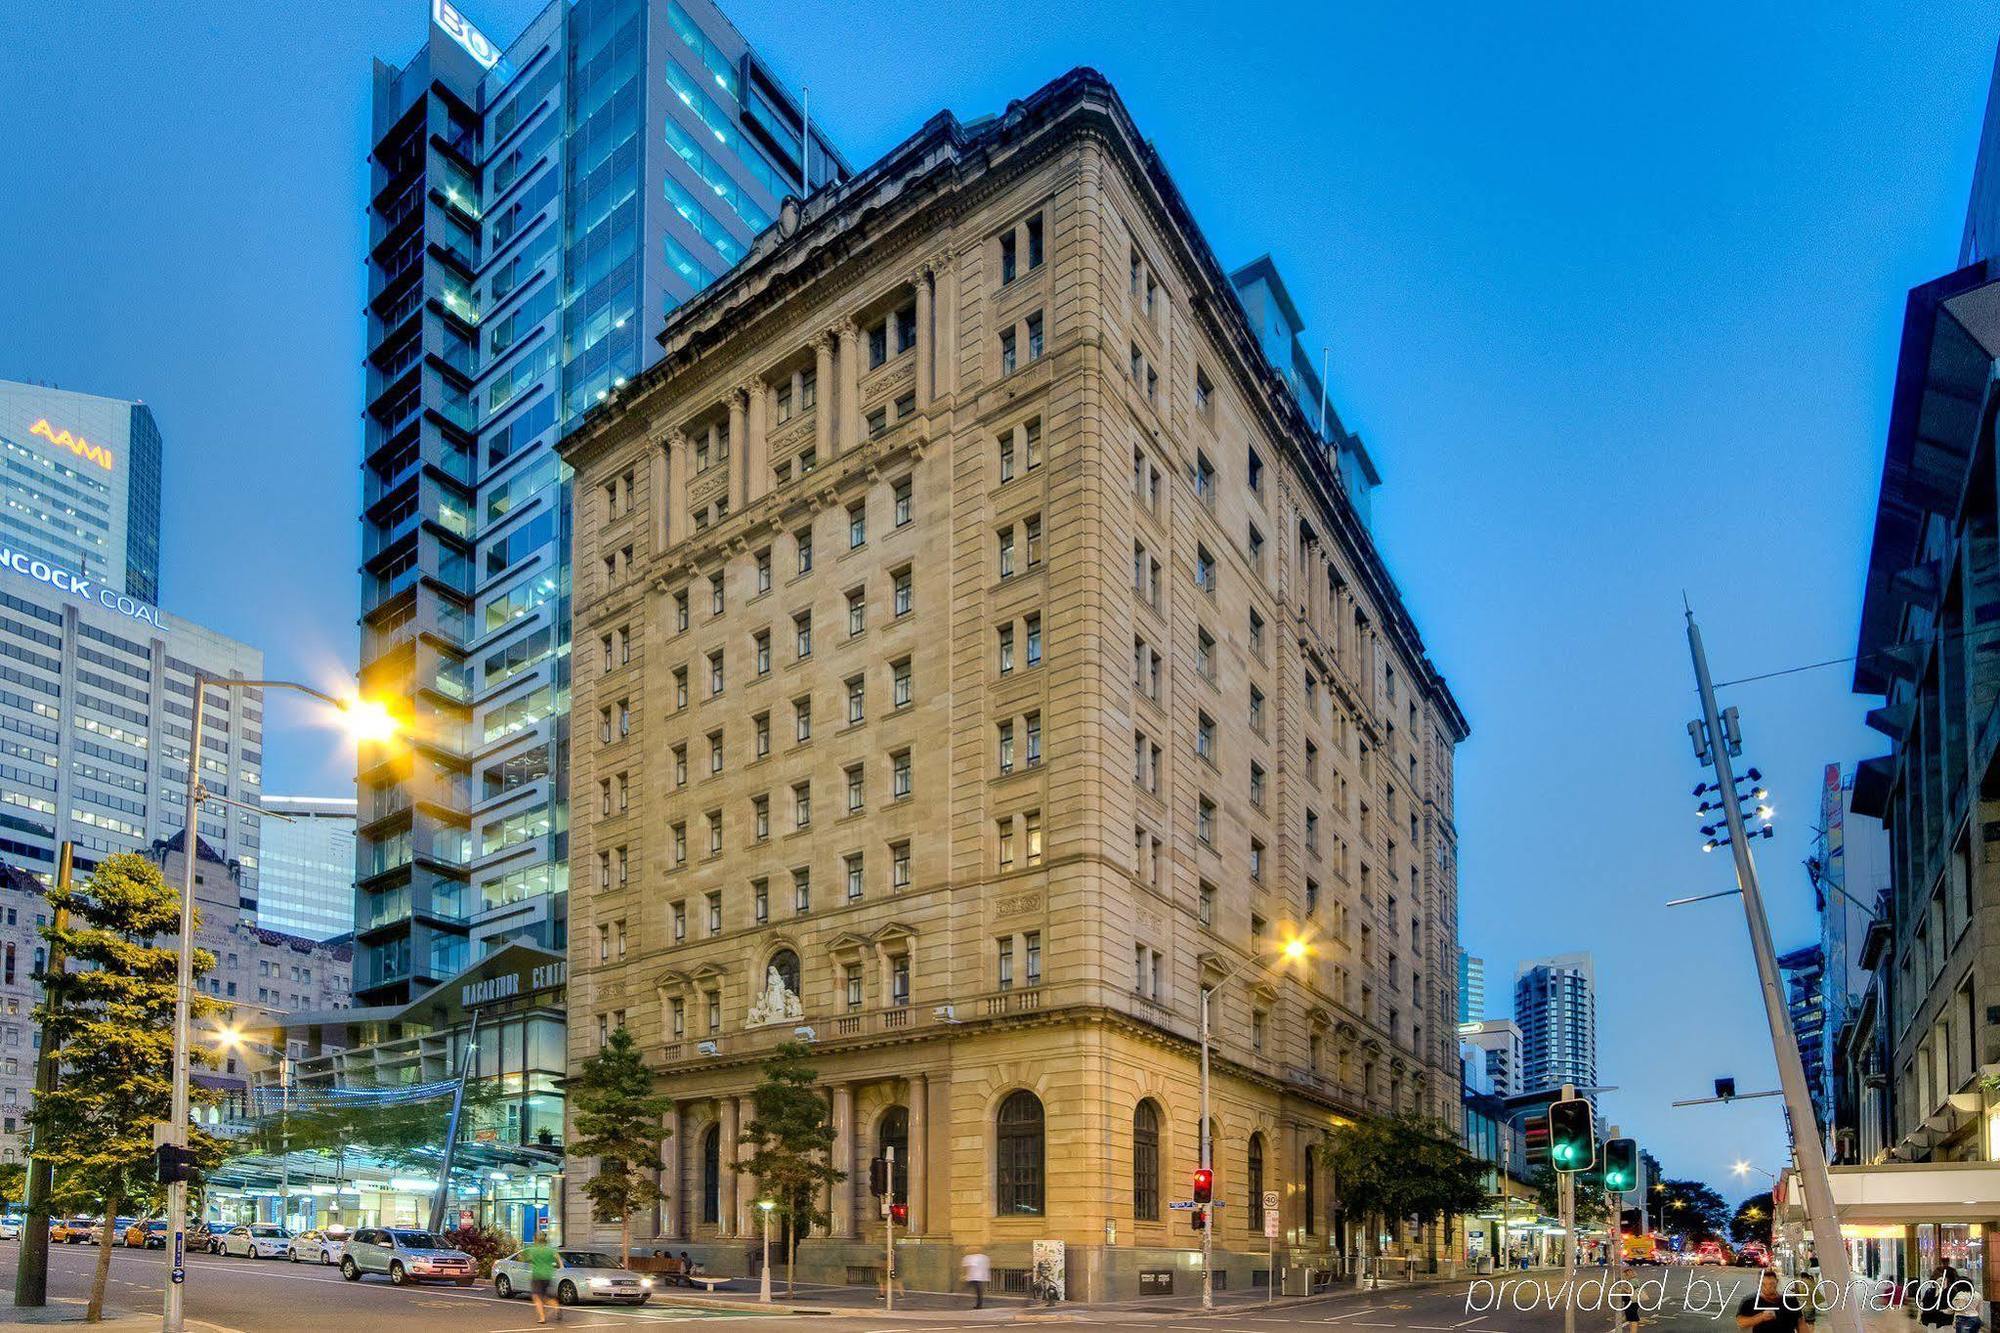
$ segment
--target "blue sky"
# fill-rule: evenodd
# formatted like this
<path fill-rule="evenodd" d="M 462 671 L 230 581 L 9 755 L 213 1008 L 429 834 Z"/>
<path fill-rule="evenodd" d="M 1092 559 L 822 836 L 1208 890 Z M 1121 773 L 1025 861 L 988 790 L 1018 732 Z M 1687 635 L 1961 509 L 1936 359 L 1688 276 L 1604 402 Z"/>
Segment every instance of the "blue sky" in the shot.
<path fill-rule="evenodd" d="M 1685 726 L 1694 704 L 1679 611 L 1684 590 L 1701 614 L 1721 680 L 1851 653 L 1904 292 L 1954 265 L 1997 25 L 1968 4 L 1608 6 L 1009 3 L 732 1 L 728 11 L 789 79 L 811 81 L 815 116 L 861 164 L 946 105 L 966 116 L 996 109 L 1077 63 L 1105 70 L 1162 152 L 1226 265 L 1273 252 L 1331 361 L 1333 395 L 1386 474 L 1376 524 L 1395 575 L 1475 727 L 1459 766 L 1462 936 L 1488 963 L 1497 1014 L 1520 958 L 1583 947 L 1599 959 L 1606 1108 L 1668 1165 L 1742 1194 L 1725 1173 L 1736 1156 L 1775 1166 L 1783 1134 L 1773 1103 L 1673 1112 L 1665 1104 L 1732 1073 L 1746 1089 L 1774 1080 L 1739 910 L 1728 902 L 1667 911 L 1665 898 L 1728 887 L 1727 865 L 1698 853 Z M 0 119 L 0 252 L 13 258 L 0 375 L 149 400 L 167 438 L 165 605 L 263 647 L 272 671 L 337 681 L 355 658 L 362 209 L 369 59 L 406 59 L 425 31 L 422 0 L 348 0 L 299 18 L 284 6 L 15 3 L 0 33 L 0 64 L 17 72 Z M 1819 765 L 1881 750 L 1836 667 L 1726 692 L 1779 802 L 1781 834 L 1761 850 L 1780 947 L 1814 929 L 1803 873 Z M 270 789 L 349 790 L 352 771 L 329 739 L 274 711 Z M 464 0 L 466 14 L 497 39 L 512 36 L 542 0 Z"/>

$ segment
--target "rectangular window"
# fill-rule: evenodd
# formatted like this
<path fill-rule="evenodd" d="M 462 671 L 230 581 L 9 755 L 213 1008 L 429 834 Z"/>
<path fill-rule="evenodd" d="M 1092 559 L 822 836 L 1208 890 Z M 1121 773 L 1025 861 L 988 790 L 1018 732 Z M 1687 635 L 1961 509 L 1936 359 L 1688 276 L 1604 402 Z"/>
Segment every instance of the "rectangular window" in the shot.
<path fill-rule="evenodd" d="M 857 764 L 848 767 L 845 771 L 845 783 L 847 795 L 847 808 L 850 813 L 859 813 L 865 806 L 865 771 L 862 765 Z"/>
<path fill-rule="evenodd" d="M 856 588 L 847 594 L 847 632 L 850 637 L 857 635 L 864 631 L 866 624 L 866 605 L 865 590 Z"/>
<path fill-rule="evenodd" d="M 899 528 L 907 525 L 913 521 L 913 480 L 906 477 L 897 482 L 893 491 L 893 525 Z"/>
<path fill-rule="evenodd" d="M 1026 223 L 1027 245 L 1027 266 L 1031 270 L 1040 266 L 1043 261 L 1044 252 L 1043 235 L 1043 221 L 1041 215 L 1037 214 L 1029 218 Z"/>
<path fill-rule="evenodd" d="M 1032 362 L 1042 356 L 1044 348 L 1043 328 L 1044 324 L 1042 313 L 1038 311 L 1029 315 L 1025 321 L 1027 344 L 1027 359 Z"/>
<path fill-rule="evenodd" d="M 913 610 L 913 572 L 908 566 L 893 572 L 892 579 L 893 612 L 898 618 L 908 614 Z"/>
<path fill-rule="evenodd" d="M 794 701 L 793 705 L 795 714 L 795 740 L 801 743 L 811 740 L 812 729 L 811 701 L 809 696 Z"/>
<path fill-rule="evenodd" d="M 1040 665 L 1042 657 L 1042 623 L 1040 614 L 1030 614 L 1024 620 L 1026 663 L 1029 667 Z"/>
<path fill-rule="evenodd" d="M 1024 724 L 1025 764 L 1029 767 L 1039 766 L 1042 756 L 1041 749 L 1042 739 L 1040 711 L 1032 711 L 1025 715 Z"/>
<path fill-rule="evenodd" d="M 848 509 L 850 550 L 866 544 L 867 536 L 866 506 L 864 502 Z"/>
<path fill-rule="evenodd" d="M 857 676 L 846 681 L 847 713 L 848 723 L 852 725 L 861 723 L 865 716 L 865 677 Z"/>
<path fill-rule="evenodd" d="M 909 887 L 911 870 L 910 845 L 906 840 L 890 844 L 891 871 L 890 880 L 892 888 L 900 890 Z"/>
<path fill-rule="evenodd" d="M 809 913 L 811 905 L 810 869 L 802 867 L 793 871 L 794 897 L 794 912 L 801 914 Z"/>
<path fill-rule="evenodd" d="M 912 793 L 912 759 L 910 750 L 901 750 L 892 754 L 892 798 L 899 801 L 908 798 Z"/>
<path fill-rule="evenodd" d="M 860 1010 L 863 1006 L 863 969 L 860 963 L 845 964 L 844 973 L 844 990 L 847 1009 L 851 1012 Z"/>
<path fill-rule="evenodd" d="M 893 706 L 898 709 L 911 705 L 913 698 L 912 665 L 910 658 L 902 658 L 892 664 L 892 698 Z"/>
<path fill-rule="evenodd" d="M 1013 282 L 1017 275 L 1018 246 L 1015 234 L 1011 230 L 1000 237 L 1000 280 L 1003 285 Z"/>
<path fill-rule="evenodd" d="M 1014 938 L 1010 935 L 1000 936 L 996 942 L 997 954 L 997 988 L 1004 991 L 1012 989 L 1014 982 Z"/>
<path fill-rule="evenodd" d="M 755 922 L 760 925 L 767 923 L 769 919 L 769 892 L 768 881 L 762 878 L 753 881 L 753 912 Z"/>
<path fill-rule="evenodd" d="M 1003 376 L 1014 372 L 1018 363 L 1017 340 L 1015 332 L 1011 327 L 1002 331 L 1000 335 L 1000 349 L 1001 371 Z"/>
<path fill-rule="evenodd" d="M 800 530 L 794 535 L 797 563 L 797 573 L 801 575 L 811 572 L 813 566 L 813 542 L 812 531 L 809 527 Z"/>
<path fill-rule="evenodd" d="M 809 611 L 794 616 L 795 636 L 795 657 L 800 660 L 810 657 L 812 650 L 812 617 Z"/>
<path fill-rule="evenodd" d="M 859 901 L 863 896 L 865 879 L 863 854 L 859 853 L 851 853 L 844 858 L 844 868 L 846 880 L 846 895 L 848 902 Z"/>
<path fill-rule="evenodd" d="M 802 829 L 810 826 L 812 813 L 811 785 L 808 781 L 795 784 L 792 789 L 795 829 Z"/>

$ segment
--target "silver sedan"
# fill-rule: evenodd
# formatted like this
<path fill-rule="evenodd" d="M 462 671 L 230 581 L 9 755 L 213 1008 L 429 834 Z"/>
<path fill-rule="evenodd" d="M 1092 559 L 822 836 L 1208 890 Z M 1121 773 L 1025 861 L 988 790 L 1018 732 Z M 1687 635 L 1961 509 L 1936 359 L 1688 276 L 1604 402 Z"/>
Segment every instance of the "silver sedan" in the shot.
<path fill-rule="evenodd" d="M 633 1272 L 623 1267 L 616 1256 L 600 1252 L 566 1249 L 558 1250 L 558 1262 L 551 1293 L 564 1306 L 587 1302 L 605 1302 L 644 1305 L 651 1297 L 654 1279 Z M 524 1251 L 519 1251 L 493 1264 L 495 1293 L 503 1299 L 528 1294 L 531 1289 L 531 1266 Z"/>

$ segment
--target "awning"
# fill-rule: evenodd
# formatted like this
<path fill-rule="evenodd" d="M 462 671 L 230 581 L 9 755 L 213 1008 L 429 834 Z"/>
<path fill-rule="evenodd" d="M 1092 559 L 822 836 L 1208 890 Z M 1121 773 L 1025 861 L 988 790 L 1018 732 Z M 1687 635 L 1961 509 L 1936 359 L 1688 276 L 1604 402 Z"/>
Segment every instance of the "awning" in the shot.
<path fill-rule="evenodd" d="M 1829 1173 L 1837 1216 L 1842 1225 L 1892 1225 L 1931 1222 L 1982 1222 L 2000 1225 L 2000 1163 L 1963 1162 L 1834 1167 Z"/>

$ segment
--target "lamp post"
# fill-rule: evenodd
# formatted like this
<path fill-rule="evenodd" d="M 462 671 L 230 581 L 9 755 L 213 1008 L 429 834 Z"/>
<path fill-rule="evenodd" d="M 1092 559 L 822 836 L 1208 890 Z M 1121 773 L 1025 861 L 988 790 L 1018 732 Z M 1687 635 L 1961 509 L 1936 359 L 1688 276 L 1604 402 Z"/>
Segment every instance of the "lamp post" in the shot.
<path fill-rule="evenodd" d="M 1200 987 L 1199 1012 L 1200 1065 L 1199 1076 L 1199 1167 L 1212 1172 L 1212 1143 L 1210 1137 L 1210 1003 L 1213 990 L 1229 980 L 1247 964 L 1257 962 L 1266 967 L 1271 964 L 1260 961 L 1254 954 L 1225 969 L 1213 987 L 1205 984 Z M 1202 1309 L 1213 1309 L 1212 1258 L 1213 1212 L 1202 1218 Z M 1308 955 L 1310 947 L 1303 938 L 1295 937 L 1286 941 L 1280 952 L 1279 962 L 1297 961 Z"/>
<path fill-rule="evenodd" d="M 337 697 L 299 682 L 213 677 L 196 672 L 193 678 L 194 701 L 186 779 L 187 795 L 183 833 L 183 866 L 174 1017 L 171 1107 L 165 1139 L 184 1156 L 188 1141 L 190 1029 L 196 872 L 200 805 L 209 797 L 200 779 L 206 690 L 211 685 L 233 691 L 253 688 L 291 690 L 325 702 L 341 712 L 352 734 L 359 740 L 386 740 L 397 730 L 393 717 L 378 703 Z M 163 1333 L 185 1333 L 184 1301 L 187 1187 L 185 1178 L 170 1182 L 167 1205 L 169 1222 L 167 1278 L 163 1303 Z"/>
<path fill-rule="evenodd" d="M 770 1261 L 771 1217 L 776 1205 L 774 1200 L 765 1197 L 756 1203 L 762 1217 L 762 1260 L 760 1272 L 759 1302 L 767 1304 L 771 1302 L 772 1294 Z"/>

